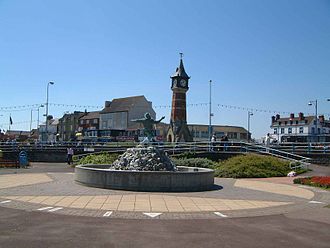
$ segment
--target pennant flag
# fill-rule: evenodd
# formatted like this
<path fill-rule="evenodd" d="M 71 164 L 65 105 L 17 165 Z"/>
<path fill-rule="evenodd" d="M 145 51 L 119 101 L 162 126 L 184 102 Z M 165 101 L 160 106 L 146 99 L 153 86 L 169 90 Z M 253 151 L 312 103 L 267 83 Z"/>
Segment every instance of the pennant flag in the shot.
<path fill-rule="evenodd" d="M 11 116 L 10 117 L 10 125 L 14 124 L 13 123 Z"/>

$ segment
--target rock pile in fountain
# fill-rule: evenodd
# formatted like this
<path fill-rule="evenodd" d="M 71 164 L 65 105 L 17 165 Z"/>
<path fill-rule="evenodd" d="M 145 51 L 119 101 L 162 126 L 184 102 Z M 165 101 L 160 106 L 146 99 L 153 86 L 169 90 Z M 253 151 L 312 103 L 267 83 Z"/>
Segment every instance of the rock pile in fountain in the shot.
<path fill-rule="evenodd" d="M 137 146 L 139 147 L 131 148 L 127 149 L 125 153 L 119 156 L 119 157 L 112 165 L 109 169 L 121 170 L 144 171 L 176 171 L 175 165 L 168 156 L 167 153 L 162 150 L 158 149 L 154 147 L 149 147 Z"/>

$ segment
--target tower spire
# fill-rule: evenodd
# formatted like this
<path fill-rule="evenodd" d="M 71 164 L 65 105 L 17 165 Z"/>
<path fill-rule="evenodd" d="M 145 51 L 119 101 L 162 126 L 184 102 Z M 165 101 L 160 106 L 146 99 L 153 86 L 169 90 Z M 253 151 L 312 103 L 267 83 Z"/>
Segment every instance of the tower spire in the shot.
<path fill-rule="evenodd" d="M 176 77 L 180 77 L 184 79 L 190 79 L 190 78 L 185 71 L 183 63 L 183 55 L 185 55 L 181 52 L 179 53 L 180 55 L 180 63 L 178 68 L 177 66 L 175 73 L 170 77 L 172 78 Z"/>

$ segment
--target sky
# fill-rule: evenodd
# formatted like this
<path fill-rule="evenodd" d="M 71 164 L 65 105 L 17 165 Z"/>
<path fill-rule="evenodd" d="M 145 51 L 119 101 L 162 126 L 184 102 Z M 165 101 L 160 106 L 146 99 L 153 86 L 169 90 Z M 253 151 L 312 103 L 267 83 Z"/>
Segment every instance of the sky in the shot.
<path fill-rule="evenodd" d="M 199 0 L 143 0 L 93 1 L 75 0 L 67 1 L 29 0 L 0 0 L 0 128 L 7 130 L 10 114 L 13 121 L 12 130 L 29 130 L 32 110 L 32 128 L 37 126 L 37 115 L 36 106 L 46 102 L 46 88 L 49 81 L 55 82 L 49 89 L 49 113 L 58 119 L 67 111 L 82 110 L 94 111 L 102 109 L 105 100 L 130 96 L 143 95 L 152 102 L 158 118 L 164 115 L 169 123 L 172 92 L 170 78 L 179 64 L 179 52 L 183 53 L 186 72 L 191 76 L 187 95 L 188 109 L 188 123 L 209 124 L 209 80 L 212 80 L 212 123 L 218 125 L 230 125 L 247 127 L 247 108 L 252 110 L 251 123 L 252 137 L 259 138 L 269 132 L 271 116 L 279 112 L 283 117 L 295 112 L 315 115 L 315 107 L 307 105 L 310 100 L 318 100 L 318 112 L 329 118 L 330 96 L 330 0 L 275 0 Z M 40 120 L 44 119 L 45 108 L 40 108 Z"/>

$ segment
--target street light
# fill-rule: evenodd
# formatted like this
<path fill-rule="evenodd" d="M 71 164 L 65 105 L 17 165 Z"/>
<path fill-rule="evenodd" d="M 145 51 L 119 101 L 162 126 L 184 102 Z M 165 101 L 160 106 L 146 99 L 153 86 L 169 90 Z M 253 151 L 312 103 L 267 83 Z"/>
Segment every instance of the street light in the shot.
<path fill-rule="evenodd" d="M 211 141 L 211 139 L 212 133 L 211 135 L 212 129 L 212 115 L 213 117 L 212 108 L 212 97 L 211 99 L 212 94 L 211 96 L 212 90 L 212 80 L 209 80 L 209 133 L 208 131 L 209 135 L 209 141 Z"/>
<path fill-rule="evenodd" d="M 39 121 L 39 116 L 40 108 L 44 107 L 44 106 L 42 103 L 37 109 L 38 114 L 37 125 L 37 129 L 38 127 L 40 122 Z"/>
<path fill-rule="evenodd" d="M 253 114 L 253 112 L 249 111 L 248 112 L 248 126 L 247 139 L 249 143 L 250 141 L 250 118 Z"/>
<path fill-rule="evenodd" d="M 315 134 L 318 135 L 318 129 L 317 125 L 318 127 L 317 110 L 317 100 L 313 101 L 309 101 L 308 105 L 311 106 L 314 104 L 315 106 Z"/>
<path fill-rule="evenodd" d="M 54 82 L 51 81 L 47 83 L 47 87 L 46 102 L 46 126 L 45 130 L 46 134 L 46 141 L 48 141 L 48 108 L 49 92 L 49 85 L 54 85 Z"/>

